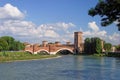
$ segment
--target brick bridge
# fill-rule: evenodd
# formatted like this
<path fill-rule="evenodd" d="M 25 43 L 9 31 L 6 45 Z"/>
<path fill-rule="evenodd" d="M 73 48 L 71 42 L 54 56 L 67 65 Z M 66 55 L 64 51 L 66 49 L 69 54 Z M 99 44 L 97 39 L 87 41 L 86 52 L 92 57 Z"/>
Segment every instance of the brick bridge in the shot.
<path fill-rule="evenodd" d="M 74 35 L 74 44 L 70 44 L 70 42 L 68 42 L 65 44 L 60 44 L 60 42 L 56 42 L 51 44 L 46 41 L 44 41 L 43 40 L 42 45 L 36 44 L 32 45 L 30 44 L 26 44 L 25 49 L 25 51 L 27 51 L 33 54 L 36 54 L 42 51 L 44 51 L 48 53 L 49 54 L 55 54 L 60 51 L 67 50 L 71 52 L 72 53 L 76 53 L 84 51 L 83 50 L 82 36 L 82 32 L 75 32 Z"/>
<path fill-rule="evenodd" d="M 49 54 L 55 54 L 60 51 L 65 50 L 67 50 L 71 52 L 72 53 L 74 53 L 74 45 L 61 45 L 49 44 L 45 46 L 46 45 L 39 45 L 33 44 L 35 45 L 30 45 L 26 46 L 25 51 L 27 51 L 33 54 L 36 54 L 42 51 L 44 51 L 48 53 Z"/>

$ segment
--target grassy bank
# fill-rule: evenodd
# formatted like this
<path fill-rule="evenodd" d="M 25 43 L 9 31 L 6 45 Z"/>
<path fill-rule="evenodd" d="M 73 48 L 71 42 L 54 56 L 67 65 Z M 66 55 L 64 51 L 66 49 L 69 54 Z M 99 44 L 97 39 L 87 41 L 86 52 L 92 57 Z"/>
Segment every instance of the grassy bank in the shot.
<path fill-rule="evenodd" d="M 108 52 L 106 55 L 109 57 L 120 57 L 120 52 Z"/>
<path fill-rule="evenodd" d="M 9 62 L 13 61 L 26 60 L 38 59 L 42 59 L 49 58 L 57 57 L 57 55 L 46 55 L 34 54 L 36 55 L 32 54 L 31 54 L 27 52 L 0 52 L 0 62 Z"/>
<path fill-rule="evenodd" d="M 120 52 L 107 52 L 105 53 L 97 54 L 93 54 L 93 56 L 104 57 L 102 56 L 111 57 L 120 57 Z"/>
<path fill-rule="evenodd" d="M 100 54 L 93 54 L 93 56 L 101 57 L 106 56 L 106 55 L 102 53 Z"/>

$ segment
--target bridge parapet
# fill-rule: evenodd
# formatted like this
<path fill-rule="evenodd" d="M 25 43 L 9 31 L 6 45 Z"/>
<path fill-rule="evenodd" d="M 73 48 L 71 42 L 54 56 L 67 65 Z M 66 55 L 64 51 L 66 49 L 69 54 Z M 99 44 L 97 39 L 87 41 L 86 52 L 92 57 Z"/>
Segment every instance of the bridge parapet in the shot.
<path fill-rule="evenodd" d="M 68 50 L 73 53 L 74 47 L 75 46 L 63 45 L 57 45 L 51 44 L 53 45 L 41 46 L 36 46 L 32 45 L 28 47 L 25 48 L 25 51 L 28 51 L 32 53 L 32 54 L 36 54 L 41 51 L 45 51 L 50 54 L 55 54 L 61 50 Z"/>

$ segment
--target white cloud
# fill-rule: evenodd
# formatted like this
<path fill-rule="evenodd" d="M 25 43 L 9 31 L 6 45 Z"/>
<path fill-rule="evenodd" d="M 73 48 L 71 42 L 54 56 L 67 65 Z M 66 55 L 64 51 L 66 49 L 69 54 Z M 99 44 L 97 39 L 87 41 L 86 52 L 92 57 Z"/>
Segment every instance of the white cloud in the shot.
<path fill-rule="evenodd" d="M 36 33 L 36 29 L 35 28 L 36 27 L 35 24 L 33 24 L 32 22 L 29 22 L 29 21 L 21 21 L 21 20 L 6 20 L 6 21 L 4 21 L 2 24 L 0 24 L 1 26 L 0 26 L 0 32 L 3 32 L 3 35 L 6 31 L 8 34 L 12 34 L 12 35 L 21 35 L 24 36 L 24 35 L 28 35 L 31 34 L 31 35 Z M 31 33 L 31 32 L 33 32 Z M 23 35 L 23 34 L 25 34 Z"/>
<path fill-rule="evenodd" d="M 54 40 L 60 41 L 64 41 L 62 42 L 69 40 L 70 41 L 74 40 L 72 38 L 74 37 L 70 35 L 73 35 L 73 29 L 72 31 L 68 29 L 74 28 L 76 26 L 72 23 L 59 22 L 57 23 L 43 24 L 40 25 L 40 27 L 39 25 L 37 29 L 39 33 L 40 32 L 43 36 L 42 39 L 44 37 L 48 37 L 47 40 L 51 40 L 52 41 L 49 37 L 54 38 L 53 40 L 56 41 Z"/>
<path fill-rule="evenodd" d="M 72 23 L 59 22 L 57 23 L 53 23 L 47 24 L 43 24 L 39 26 L 41 29 L 45 29 L 46 30 L 47 29 L 59 31 L 64 30 L 65 31 L 69 29 L 70 28 L 74 27 L 75 25 Z"/>
<path fill-rule="evenodd" d="M 114 34 L 108 36 L 109 41 L 113 43 L 114 44 L 118 44 L 119 43 L 120 45 L 120 34 L 119 34 L 115 32 L 116 33 L 112 33 Z"/>
<path fill-rule="evenodd" d="M 69 40 L 69 42 L 73 38 L 72 31 L 71 34 L 69 30 L 68 30 L 70 27 L 68 25 L 70 24 L 68 23 L 64 23 L 65 22 L 60 23 L 44 24 L 39 25 L 41 26 L 37 26 L 33 23 L 29 21 L 19 20 L 5 20 L 7 21 L 2 21 L 4 22 L 0 23 L 0 36 L 7 35 L 13 36 L 14 37 L 15 35 L 15 39 L 17 36 L 17 38 L 22 37 L 19 39 L 25 39 L 31 42 L 35 42 L 37 38 L 37 41 L 38 39 L 40 43 L 41 41 L 47 39 L 45 40 L 52 41 L 60 41 L 64 40 L 65 41 Z M 66 29 L 66 32 L 63 27 L 66 27 L 62 25 L 63 23 L 66 24 L 68 26 L 68 27 L 67 31 Z M 60 25 L 61 23 L 61 26 L 58 25 Z M 63 33 L 65 34 L 60 34 Z"/>
<path fill-rule="evenodd" d="M 89 22 L 88 25 L 90 26 L 87 26 L 91 29 L 93 30 L 91 30 L 83 31 L 83 34 L 84 38 L 91 37 L 98 37 L 106 41 L 106 42 L 113 43 L 111 44 L 115 45 L 120 43 L 120 34 L 116 33 L 111 34 L 111 35 L 107 33 L 108 32 L 104 30 L 100 30 L 98 26 L 97 26 L 95 21 L 91 22 Z"/>
<path fill-rule="evenodd" d="M 60 37 L 59 36 L 59 34 L 58 34 L 53 30 L 46 30 L 46 32 L 44 34 L 45 37 L 56 38 Z"/>
<path fill-rule="evenodd" d="M 76 26 L 72 23 L 67 23 L 67 24 L 63 22 L 61 23 L 57 23 L 56 25 L 64 30 L 66 30 L 71 27 L 72 27 Z"/>
<path fill-rule="evenodd" d="M 99 31 L 99 27 L 95 24 L 97 23 L 93 21 L 94 22 L 89 22 L 88 24 L 90 29 L 92 29 L 94 31 Z"/>
<path fill-rule="evenodd" d="M 7 4 L 2 7 L 0 7 L 0 19 L 23 19 L 24 18 L 24 14 L 16 7 L 15 7 L 8 3 L 9 4 Z"/>
<path fill-rule="evenodd" d="M 6 4 L 5 6 L 1 7 L 0 8 L 0 13 L 1 11 L 0 16 L 0 36 L 4 36 L 6 35 L 13 36 L 13 37 L 18 39 L 19 40 L 33 42 L 35 43 L 37 40 L 37 42 L 41 42 L 42 40 L 55 41 L 59 41 L 64 39 L 64 41 L 66 37 L 67 39 L 65 40 L 70 40 L 71 38 L 71 36 L 67 37 L 65 36 L 70 32 L 69 29 L 75 26 L 73 23 L 58 22 L 58 23 L 42 24 L 38 26 L 32 22 L 30 21 L 25 21 L 24 18 L 25 17 L 24 13 L 23 13 L 16 7 L 10 4 Z M 62 33 L 64 34 L 61 34 Z"/>
<path fill-rule="evenodd" d="M 73 42 L 74 38 L 74 34 L 73 34 L 74 32 L 79 30 L 80 29 L 76 28 L 76 25 L 70 22 L 69 23 L 61 22 L 45 24 L 42 24 L 38 26 L 34 23 L 30 21 L 25 21 L 24 18 L 25 17 L 24 13 L 21 12 L 18 8 L 13 6 L 14 5 L 8 4 L 4 5 L 6 6 L 0 7 L 0 36 L 8 35 L 18 39 L 19 40 L 31 42 L 37 43 L 36 42 L 40 43 L 43 40 L 54 41 L 58 41 L 62 42 L 71 41 Z M 111 42 L 112 44 L 116 44 L 120 43 L 119 40 L 120 42 L 120 34 L 116 33 L 112 34 L 113 35 L 108 35 L 107 31 L 103 30 L 100 30 L 95 21 L 91 22 L 88 23 L 89 30 L 85 31 L 81 29 L 83 32 L 83 34 L 84 38 L 89 37 L 99 37 L 107 42 Z"/>

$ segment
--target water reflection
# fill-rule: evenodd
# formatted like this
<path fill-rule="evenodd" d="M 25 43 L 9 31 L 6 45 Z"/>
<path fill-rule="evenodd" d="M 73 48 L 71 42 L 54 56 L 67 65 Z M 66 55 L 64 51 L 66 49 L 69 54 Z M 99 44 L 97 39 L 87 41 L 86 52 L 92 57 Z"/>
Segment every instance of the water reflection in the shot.
<path fill-rule="evenodd" d="M 119 73 L 120 75 L 120 59 L 118 58 L 104 57 L 100 57 L 82 56 L 74 56 L 70 55 L 68 56 L 64 56 L 60 58 L 47 60 L 43 60 L 29 61 L 20 62 L 4 63 L 0 63 L 0 80 L 119 80 L 120 78 Z"/>

